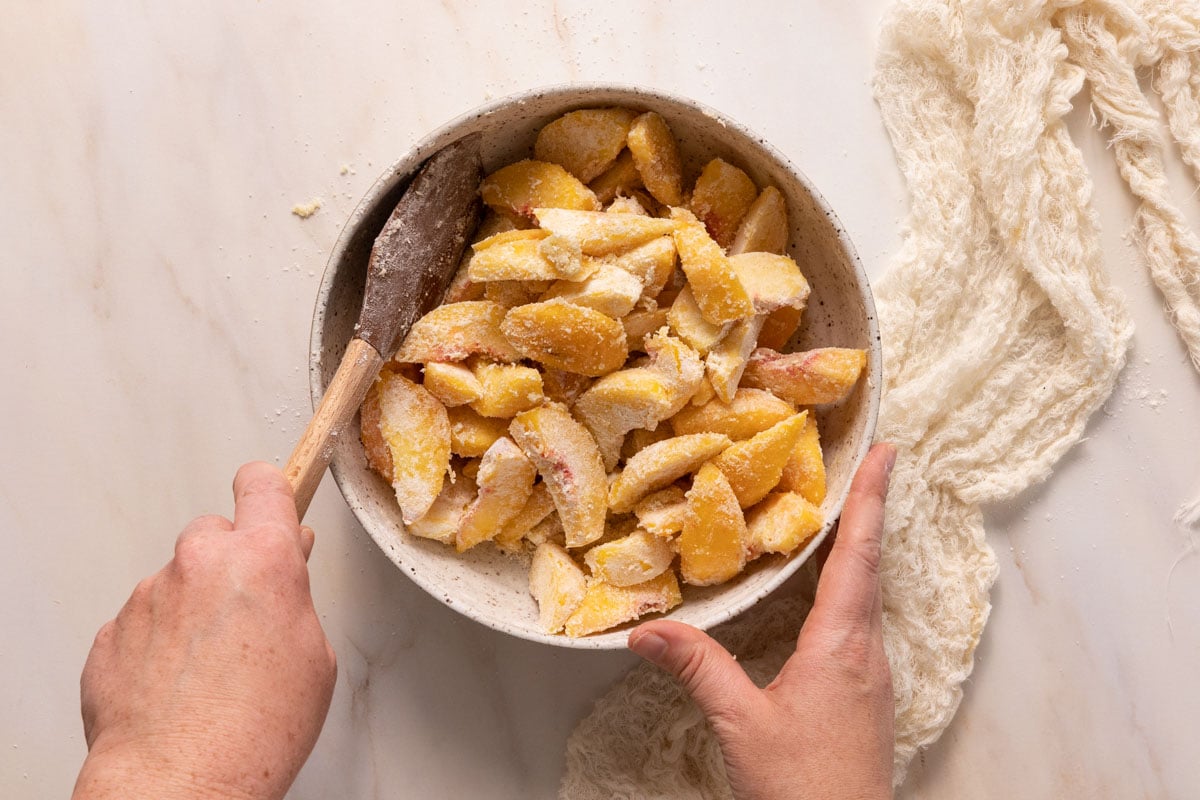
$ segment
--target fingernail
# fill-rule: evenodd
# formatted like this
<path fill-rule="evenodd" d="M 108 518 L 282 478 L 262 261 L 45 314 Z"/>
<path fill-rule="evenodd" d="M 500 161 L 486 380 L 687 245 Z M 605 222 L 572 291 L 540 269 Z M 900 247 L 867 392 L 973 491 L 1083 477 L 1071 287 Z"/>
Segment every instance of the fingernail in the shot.
<path fill-rule="evenodd" d="M 886 474 L 890 477 L 896 462 L 897 456 L 897 451 L 893 444 L 888 446 L 888 454 L 886 462 L 885 461 Z"/>
<path fill-rule="evenodd" d="M 639 656 L 657 665 L 668 649 L 668 642 L 662 637 L 649 631 L 635 638 L 631 637 L 629 648 Z"/>

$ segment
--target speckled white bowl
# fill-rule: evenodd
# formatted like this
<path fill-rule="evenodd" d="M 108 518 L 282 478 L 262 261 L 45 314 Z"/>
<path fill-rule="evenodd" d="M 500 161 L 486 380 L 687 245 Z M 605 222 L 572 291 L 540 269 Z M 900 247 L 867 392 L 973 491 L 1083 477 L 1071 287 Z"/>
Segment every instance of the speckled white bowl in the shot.
<path fill-rule="evenodd" d="M 385 171 L 352 214 L 334 250 L 322 280 L 311 333 L 310 383 L 314 405 L 323 393 L 352 334 L 360 303 L 371 245 L 416 167 L 433 152 L 468 133 L 482 131 L 484 163 L 487 172 L 530 155 L 537 130 L 562 113 L 583 107 L 618 106 L 659 112 L 679 139 L 689 186 L 705 162 L 717 155 L 747 171 L 759 185 L 775 185 L 787 199 L 792 230 L 790 251 L 813 286 L 803 327 L 790 346 L 797 350 L 830 345 L 863 348 L 870 354 L 864 379 L 845 403 L 818 411 L 828 477 L 828 493 L 823 510 L 829 523 L 801 552 L 789 558 L 760 558 L 735 579 L 715 588 L 684 587 L 684 602 L 667 616 L 706 629 L 740 614 L 775 589 L 804 562 L 828 534 L 844 502 L 853 473 L 867 452 L 873 435 L 879 400 L 881 357 L 875 311 L 865 273 L 839 221 L 814 187 L 784 156 L 743 126 L 711 109 L 685 99 L 634 87 L 577 84 L 543 88 L 495 101 L 450 122 L 425 137 Z M 533 641 L 573 648 L 614 649 L 625 646 L 629 626 L 581 639 L 547 635 L 537 628 L 537 608 L 527 590 L 527 560 L 502 555 L 492 547 L 480 546 L 460 557 L 451 548 L 406 534 L 391 487 L 368 469 L 358 435 L 346 435 L 338 442 L 331 467 L 338 486 L 360 523 L 403 573 L 448 606 L 492 628 Z"/>

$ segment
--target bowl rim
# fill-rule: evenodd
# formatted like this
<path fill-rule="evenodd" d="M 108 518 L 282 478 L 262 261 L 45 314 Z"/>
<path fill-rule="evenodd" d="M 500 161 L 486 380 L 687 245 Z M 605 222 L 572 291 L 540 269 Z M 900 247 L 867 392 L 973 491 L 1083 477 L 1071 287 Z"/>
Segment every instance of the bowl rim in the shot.
<path fill-rule="evenodd" d="M 591 92 L 628 95 L 630 102 L 652 108 L 656 102 L 689 107 L 750 140 L 795 179 L 810 196 L 815 208 L 829 219 L 857 281 L 867 321 L 868 353 L 866 417 L 861 441 L 850 462 L 857 471 L 873 442 L 881 400 L 882 356 L 876 309 L 867 275 L 852 241 L 835 212 L 810 179 L 781 151 L 746 126 L 706 104 L 670 92 L 628 84 L 600 82 L 555 83 L 516 92 L 489 101 L 460 114 L 421 137 L 388 166 L 364 193 L 344 224 L 327 261 L 315 301 L 309 339 L 309 378 L 310 400 L 315 409 L 325 391 L 320 358 L 324 348 L 323 329 L 337 265 L 342 261 L 358 224 L 383 195 L 408 178 L 423 161 L 455 138 L 453 134 L 468 123 L 529 100 L 558 96 L 580 101 Z M 521 629 L 495 617 L 475 614 L 470 606 L 457 604 L 438 582 L 425 579 L 425 573 L 405 565 L 402 554 L 383 546 L 364 519 L 365 507 L 349 476 L 336 457 L 329 463 L 334 480 L 358 523 L 401 573 L 443 604 L 485 626 L 528 641 L 583 650 L 624 650 L 628 632 L 624 627 L 606 633 L 576 638 Z M 832 508 L 834 512 L 801 551 L 791 556 L 761 589 L 720 610 L 707 623 L 706 631 L 749 610 L 782 586 L 802 566 L 836 527 L 849 491 L 849 481 Z"/>

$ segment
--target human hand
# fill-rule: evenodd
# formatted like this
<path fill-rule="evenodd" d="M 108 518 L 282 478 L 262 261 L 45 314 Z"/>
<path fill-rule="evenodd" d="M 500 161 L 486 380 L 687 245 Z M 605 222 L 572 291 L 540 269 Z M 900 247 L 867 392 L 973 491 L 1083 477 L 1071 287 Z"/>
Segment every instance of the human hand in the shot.
<path fill-rule="evenodd" d="M 630 649 L 678 677 L 710 722 L 720 744 L 733 794 L 740 800 L 837 800 L 891 798 L 894 707 L 891 676 L 882 641 L 882 597 L 878 575 L 885 497 L 896 450 L 889 444 L 875 445 L 854 478 L 834 542 L 820 578 L 812 609 L 799 635 L 796 650 L 769 686 L 760 691 L 726 650 L 701 631 L 682 623 L 660 620 L 645 623 L 629 634 Z"/>
<path fill-rule="evenodd" d="M 337 663 L 312 605 L 306 561 L 313 544 L 313 531 L 299 526 L 291 490 L 280 470 L 261 462 L 243 465 L 234 481 L 235 521 L 214 515 L 193 520 L 177 538 L 174 558 L 156 574 L 141 581 L 115 619 L 100 628 L 81 677 L 82 711 L 88 754 L 75 787 L 74 798 L 282 798 L 314 745 L 330 705 Z"/>

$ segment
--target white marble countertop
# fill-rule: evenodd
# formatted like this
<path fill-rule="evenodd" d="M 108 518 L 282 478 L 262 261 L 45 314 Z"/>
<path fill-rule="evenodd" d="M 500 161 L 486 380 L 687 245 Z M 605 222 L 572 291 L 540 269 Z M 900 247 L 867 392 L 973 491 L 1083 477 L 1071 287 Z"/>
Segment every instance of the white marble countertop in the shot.
<path fill-rule="evenodd" d="M 140 578 L 168 559 L 177 530 L 194 514 L 230 511 L 229 482 L 237 465 L 250 458 L 285 459 L 309 412 L 306 367 L 309 321 L 320 274 L 343 222 L 378 173 L 425 131 L 487 99 L 536 85 L 581 80 L 642 84 L 694 97 L 757 129 L 801 166 L 838 211 L 872 276 L 881 276 L 897 246 L 905 193 L 868 87 L 881 0 L 654 4 L 630 2 L 236 2 L 136 5 L 56 0 L 11 8 L 0 25 L 0 230 L 5 252 L 0 287 L 2 489 L 0 587 L 0 797 L 66 797 L 84 752 L 78 709 L 78 676 L 92 637 Z M 1200 707 L 1200 561 L 1170 517 L 1200 480 L 1200 389 L 1127 234 L 1132 206 L 1081 101 L 1070 119 L 1096 180 L 1110 278 L 1127 293 L 1138 327 L 1130 363 L 1114 396 L 1048 482 L 1007 507 L 988 509 L 988 535 L 1002 562 L 993 612 L 960 713 L 945 737 L 913 767 L 904 797 L 1177 798 L 1200 796 L 1200 760 L 1195 759 Z M 311 566 L 317 607 L 341 663 L 328 725 L 290 797 L 552 797 L 560 777 L 564 738 L 599 691 L 635 662 L 628 654 L 567 651 L 514 640 L 458 616 L 401 576 L 360 529 L 331 481 L 325 481 L 308 516 L 319 537 Z M 1200 203 L 1180 163 L 1171 162 L 1178 200 L 1199 224 Z M 321 211 L 302 222 L 289 209 L 316 197 Z"/>

